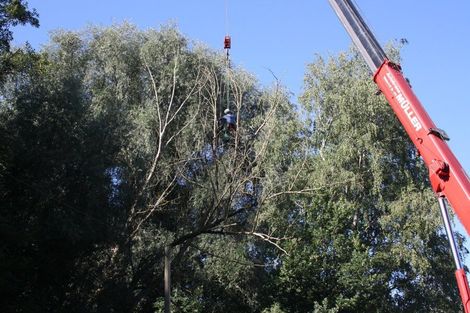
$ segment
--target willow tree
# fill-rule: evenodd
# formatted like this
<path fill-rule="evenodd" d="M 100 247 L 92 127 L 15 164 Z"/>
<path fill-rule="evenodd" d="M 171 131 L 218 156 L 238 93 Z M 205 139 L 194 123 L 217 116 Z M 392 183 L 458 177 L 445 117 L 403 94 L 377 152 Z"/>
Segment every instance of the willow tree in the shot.
<path fill-rule="evenodd" d="M 284 229 L 271 227 L 262 211 L 263 199 L 280 190 L 261 187 L 271 172 L 263 166 L 282 142 L 288 143 L 299 125 L 286 91 L 277 84 L 270 89 L 261 89 L 251 75 L 240 69 L 226 69 L 222 55 L 203 47 L 195 47 L 173 27 L 164 27 L 160 30 L 141 31 L 130 25 L 125 24 L 104 28 L 91 28 L 81 32 L 56 31 L 45 49 L 31 55 L 23 71 L 10 74 L 2 100 L 2 129 L 8 129 L 8 158 L 15 161 L 3 163 L 1 184 L 6 198 L 2 205 L 8 225 L 21 225 L 28 237 L 27 241 L 15 240 L 4 251 L 12 251 L 9 263 L 24 264 L 26 276 L 13 288 L 5 287 L 11 303 L 26 299 L 22 307 L 79 311 L 83 308 L 89 312 L 118 310 L 150 312 L 163 294 L 163 253 L 166 247 L 171 247 L 173 262 L 173 294 L 176 308 L 180 310 L 220 311 L 224 308 L 244 312 L 261 310 L 265 298 L 257 286 L 268 279 L 273 260 L 283 253 Z M 222 138 L 219 123 L 222 109 L 228 105 L 238 115 L 237 129 L 227 140 Z M 33 262 L 36 257 L 41 260 L 39 276 Z M 281 136 L 284 125 L 290 125 L 290 133 Z M 15 276 L 21 271 L 20 267 L 10 271 Z M 52 281 L 42 278 L 52 272 Z M 229 104 L 225 102 L 230 88 Z M 22 248 L 32 253 L 23 255 Z"/>

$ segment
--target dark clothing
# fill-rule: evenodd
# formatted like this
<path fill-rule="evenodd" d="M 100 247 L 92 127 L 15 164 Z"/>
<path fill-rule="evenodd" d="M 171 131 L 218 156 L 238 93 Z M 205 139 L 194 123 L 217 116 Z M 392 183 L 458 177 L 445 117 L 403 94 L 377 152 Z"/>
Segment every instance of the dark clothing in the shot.
<path fill-rule="evenodd" d="M 236 125 L 236 119 L 234 115 L 235 114 L 229 113 L 227 114 L 226 114 L 221 118 L 225 119 L 228 124 L 231 124 Z"/>
<path fill-rule="evenodd" d="M 220 121 L 221 123 L 221 127 L 227 127 L 228 130 L 236 130 L 236 119 L 234 115 L 235 114 L 229 113 L 223 116 Z"/>

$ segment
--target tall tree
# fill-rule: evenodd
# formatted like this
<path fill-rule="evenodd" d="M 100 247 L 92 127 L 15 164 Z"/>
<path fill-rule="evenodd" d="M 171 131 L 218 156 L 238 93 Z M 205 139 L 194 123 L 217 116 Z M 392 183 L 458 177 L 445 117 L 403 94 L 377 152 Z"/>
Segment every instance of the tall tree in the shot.
<path fill-rule="evenodd" d="M 180 307 L 198 307 L 207 312 L 229 307 L 234 311 L 255 311 L 261 307 L 262 297 L 257 295 L 256 279 L 267 279 L 266 260 L 279 251 L 283 233 L 269 229 L 260 211 L 260 180 L 266 173 L 261 166 L 275 150 L 272 144 L 286 123 L 295 124 L 296 118 L 286 92 L 279 87 L 261 91 L 252 76 L 239 69 L 225 70 L 223 57 L 201 47 L 190 49 L 187 39 L 172 27 L 142 32 L 129 24 L 105 28 L 93 28 L 81 34 L 59 31 L 53 35 L 51 43 L 38 55 L 31 53 L 21 70 L 9 75 L 2 100 L 3 136 L 2 141 L 9 143 L 4 159 L 2 173 L 4 225 L 21 225 L 22 231 L 12 233 L 2 250 L 12 266 L 5 269 L 9 277 L 20 277 L 15 285 L 4 283 L 4 291 L 12 296 L 4 300 L 11 310 L 19 301 L 24 312 L 34 308 L 79 311 L 83 308 L 89 311 L 131 310 L 148 312 L 163 293 L 163 250 L 172 247 L 175 299 Z M 237 131 L 229 134 L 218 126 L 228 87 L 231 95 L 229 104 L 238 116 Z M 227 74 L 231 86 L 223 84 Z"/>
<path fill-rule="evenodd" d="M 428 185 L 427 172 L 414 148 L 384 99 L 376 95 L 376 89 L 365 66 L 356 53 L 352 52 L 327 59 L 319 58 L 309 66 L 305 79 L 305 92 L 300 99 L 308 115 L 307 125 L 313 135 L 308 138 L 311 145 L 306 185 L 317 190 L 308 197 L 297 197 L 296 202 L 304 215 L 298 226 L 299 239 L 289 246 L 290 257 L 285 258 L 280 277 L 281 299 L 289 312 L 305 312 L 314 306 L 345 312 L 439 312 L 459 311 L 460 304 L 453 277 L 453 269 L 435 198 Z M 397 56 L 396 49 L 390 54 Z"/>
<path fill-rule="evenodd" d="M 108 168 L 113 155 L 98 120 L 89 120 L 88 111 L 89 102 L 83 87 L 83 56 L 74 55 L 74 51 L 81 49 L 82 43 L 78 37 L 67 33 L 56 43 L 63 53 L 56 55 L 43 53 L 39 55 L 31 51 L 22 54 L 21 68 L 17 68 L 8 78 L 2 89 L 2 96 L 0 110 L 2 152 L 0 156 L 2 167 L 0 174 L 2 191 L 1 212 L 2 231 L 7 239 L 2 241 L 2 258 L 6 265 L 2 270 L 2 293 L 10 296 L 2 297 L 4 312 L 19 307 L 26 312 L 44 308 L 58 307 L 67 300 L 65 291 L 70 283 L 69 276 L 73 271 L 77 257 L 86 254 L 95 245 L 105 241 L 109 234 L 109 213 L 110 175 Z"/>
<path fill-rule="evenodd" d="M 39 27 L 38 14 L 35 9 L 31 10 L 28 9 L 28 3 L 23 0 L 0 0 L 0 74 L 0 82 L 2 82 L 6 74 L 12 70 L 18 60 L 14 60 L 17 53 L 21 53 L 21 51 L 12 54 L 10 50 L 10 44 L 13 38 L 11 27 L 13 26 L 29 24 L 35 27 Z"/>

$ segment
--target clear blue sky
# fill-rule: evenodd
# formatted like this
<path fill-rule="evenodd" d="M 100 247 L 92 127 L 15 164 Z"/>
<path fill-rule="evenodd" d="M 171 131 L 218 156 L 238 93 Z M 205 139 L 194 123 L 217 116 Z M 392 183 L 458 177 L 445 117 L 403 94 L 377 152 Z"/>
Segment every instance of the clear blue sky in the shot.
<path fill-rule="evenodd" d="M 306 65 L 314 60 L 316 54 L 324 56 L 333 55 L 348 49 L 351 41 L 326 0 L 109 0 L 28 0 L 30 8 L 36 8 L 40 15 L 41 28 L 19 27 L 15 30 L 15 43 L 19 45 L 28 40 L 36 49 L 48 41 L 48 32 L 55 29 L 79 30 L 89 25 L 108 25 L 126 20 L 143 29 L 158 27 L 169 22 L 174 22 L 183 33 L 194 40 L 202 42 L 214 49 L 222 50 L 224 36 L 227 29 L 232 37 L 232 60 L 257 76 L 265 86 L 273 81 L 269 69 L 297 96 L 300 92 Z M 415 92 L 438 127 L 446 130 L 451 139 L 449 144 L 466 171 L 470 173 L 470 79 L 467 73 L 470 69 L 470 1 L 462 0 L 445 1 L 405 0 L 355 0 L 361 12 L 380 43 L 385 43 L 395 39 L 405 38 L 410 42 L 403 50 L 403 67 L 405 74 L 411 81 Z M 226 3 L 228 8 L 228 24 L 226 20 Z"/>

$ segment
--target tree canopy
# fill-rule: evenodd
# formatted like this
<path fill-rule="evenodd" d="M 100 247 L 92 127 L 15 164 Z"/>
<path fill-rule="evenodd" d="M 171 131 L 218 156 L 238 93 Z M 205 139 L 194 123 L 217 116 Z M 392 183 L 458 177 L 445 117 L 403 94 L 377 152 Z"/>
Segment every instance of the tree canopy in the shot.
<path fill-rule="evenodd" d="M 108 27 L 92 27 L 79 32 L 57 31 L 42 50 L 22 49 L 14 69 L 5 75 L 0 98 L 0 216 L 1 249 L 0 286 L 2 312 L 159 312 L 163 310 L 163 273 L 165 248 L 171 250 L 172 308 L 174 312 L 454 312 L 460 309 L 450 256 L 424 165 L 382 96 L 377 96 L 366 67 L 353 50 L 327 59 L 318 57 L 306 68 L 305 86 L 297 107 L 290 99 L 290 92 L 277 81 L 267 87 L 260 86 L 253 75 L 238 67 L 226 68 L 223 55 L 190 41 L 171 25 L 144 32 L 127 23 Z M 226 131 L 219 120 L 228 104 L 237 117 L 236 131 Z M 36 13 L 29 12 L 26 20 L 34 24 Z M 398 49 L 391 48 L 390 54 L 398 57 Z"/>
<path fill-rule="evenodd" d="M 16 53 L 12 53 L 10 44 L 13 38 L 11 27 L 13 26 L 29 24 L 35 27 L 39 27 L 38 14 L 35 9 L 31 10 L 28 9 L 28 2 L 21 0 L 0 0 L 0 82 L 2 82 L 5 74 L 11 71 L 19 60 L 16 60 L 18 51 Z"/>

